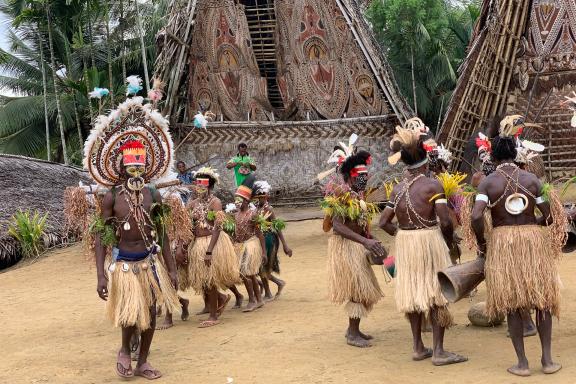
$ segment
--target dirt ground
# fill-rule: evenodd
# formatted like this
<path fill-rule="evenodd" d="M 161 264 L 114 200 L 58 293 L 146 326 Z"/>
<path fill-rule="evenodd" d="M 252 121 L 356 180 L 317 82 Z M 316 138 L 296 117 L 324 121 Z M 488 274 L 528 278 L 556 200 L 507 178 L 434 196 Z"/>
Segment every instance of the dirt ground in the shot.
<path fill-rule="evenodd" d="M 363 324 L 363 329 L 375 337 L 374 346 L 368 349 L 356 349 L 345 344 L 344 335 L 347 321 L 344 310 L 327 302 L 327 285 L 325 269 L 327 236 L 322 233 L 320 220 L 291 223 L 287 229 L 287 237 L 294 251 L 292 260 L 282 255 L 282 276 L 288 283 L 285 293 L 280 299 L 251 314 L 228 310 L 223 314 L 223 324 L 209 329 L 196 328 L 200 317 L 194 316 L 187 322 L 177 321 L 174 328 L 156 333 L 149 360 L 164 373 L 161 383 L 243 384 L 260 383 L 458 383 L 576 383 L 576 304 L 572 299 L 576 294 L 576 253 L 565 255 L 561 265 L 561 274 L 564 284 L 561 320 L 554 323 L 554 357 L 565 366 L 558 374 L 548 378 L 540 372 L 538 337 L 526 339 L 526 347 L 533 374 L 531 378 L 517 378 L 506 373 L 506 368 L 514 362 L 514 353 L 504 326 L 493 328 L 477 328 L 470 326 L 466 315 L 471 301 L 465 300 L 452 306 L 457 325 L 447 332 L 445 345 L 448 349 L 469 356 L 470 362 L 449 367 L 433 367 L 430 361 L 411 362 L 411 338 L 408 324 L 396 310 L 393 299 L 394 284 L 386 284 L 380 269 L 377 274 L 386 295 Z M 57 251 L 33 264 L 0 274 L 0 289 L 2 300 L 0 307 L 0 342 L 3 353 L 0 359 L 0 383 L 122 383 L 115 373 L 115 356 L 120 343 L 119 331 L 112 328 L 104 318 L 104 303 L 97 297 L 95 271 L 85 260 L 78 247 Z M 188 292 L 193 312 L 201 307 L 200 297 Z M 482 286 L 471 302 L 483 301 L 486 289 Z M 432 335 L 426 334 L 425 343 L 430 344 Z M 391 240 L 378 232 L 388 245 Z M 130 381 L 145 382 L 141 377 Z"/>

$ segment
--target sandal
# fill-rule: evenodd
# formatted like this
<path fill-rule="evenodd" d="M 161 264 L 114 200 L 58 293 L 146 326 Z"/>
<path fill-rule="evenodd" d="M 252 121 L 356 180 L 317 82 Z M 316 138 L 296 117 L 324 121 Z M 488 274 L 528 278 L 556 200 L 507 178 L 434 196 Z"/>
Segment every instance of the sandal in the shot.
<path fill-rule="evenodd" d="M 137 376 L 143 377 L 149 380 L 154 380 L 159 378 L 163 376 L 162 375 L 161 372 L 155 369 L 147 362 L 136 368 L 134 375 Z"/>
<path fill-rule="evenodd" d="M 117 359 L 116 371 L 119 376 L 123 378 L 132 378 L 134 375 L 134 373 L 131 366 L 131 359 L 129 355 L 123 355 L 119 350 L 118 354 Z"/>
<path fill-rule="evenodd" d="M 227 296 L 226 294 L 226 298 L 224 301 L 221 306 L 218 307 L 217 311 L 217 315 L 220 316 L 230 301 L 232 296 L 229 293 Z"/>
<path fill-rule="evenodd" d="M 202 321 L 199 325 L 198 328 L 206 328 L 214 326 L 220 324 L 220 321 L 218 320 L 204 320 L 206 321 Z"/>

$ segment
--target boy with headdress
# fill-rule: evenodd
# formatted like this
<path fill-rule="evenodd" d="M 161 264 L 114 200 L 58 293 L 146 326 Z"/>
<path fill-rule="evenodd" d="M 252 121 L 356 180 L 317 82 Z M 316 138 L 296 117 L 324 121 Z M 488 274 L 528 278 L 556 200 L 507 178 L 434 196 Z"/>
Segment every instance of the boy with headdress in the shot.
<path fill-rule="evenodd" d="M 277 218 L 272 207 L 269 202 L 269 196 L 271 188 L 270 184 L 263 180 L 255 181 L 254 187 L 253 198 L 258 209 L 260 215 L 266 219 L 266 227 L 264 231 L 264 235 L 266 246 L 267 263 L 263 264 L 260 273 L 260 277 L 265 291 L 264 300 L 269 301 L 279 297 L 286 283 L 282 280 L 273 275 L 273 272 L 280 273 L 279 260 L 278 255 L 279 245 L 282 244 L 284 253 L 290 257 L 292 256 L 292 251 L 288 246 L 283 233 L 285 226 L 285 222 Z M 276 284 L 278 288 L 276 296 L 273 296 L 270 289 L 268 279 Z"/>
<path fill-rule="evenodd" d="M 371 156 L 366 150 L 357 151 L 352 147 L 358 136 L 352 135 L 348 145 L 341 143 L 328 161 L 340 164 L 337 168 L 345 183 L 327 188 L 327 193 L 321 205 L 326 215 L 324 231 L 334 230 L 328 241 L 328 258 L 329 296 L 333 303 L 342 304 L 346 302 L 345 309 L 349 319 L 346 335 L 347 344 L 356 347 L 370 347 L 372 336 L 360 332 L 360 320 L 366 317 L 383 295 L 371 265 L 376 263 L 381 265 L 387 253 L 380 241 L 373 238 L 370 231 L 371 221 L 378 211 L 376 206 L 365 201 L 365 195 L 368 179 L 368 167 L 371 162 Z"/>
<path fill-rule="evenodd" d="M 234 248 L 231 239 L 222 229 L 224 218 L 221 201 L 212 192 L 219 179 L 218 173 L 210 167 L 203 167 L 196 173 L 195 186 L 197 198 L 188 203 L 188 207 L 195 239 L 193 245 L 188 246 L 189 267 L 189 273 L 191 285 L 197 293 L 204 295 L 209 313 L 209 318 L 200 324 L 201 328 L 214 326 L 220 323 L 218 319 L 231 297 L 220 293 L 218 289 L 226 289 L 239 281 L 240 273 Z"/>
<path fill-rule="evenodd" d="M 403 127 L 398 126 L 390 145 L 395 154 L 389 157 L 389 163 L 394 164 L 401 159 L 406 166 L 405 178 L 394 187 L 389 202 L 381 216 L 380 227 L 395 237 L 396 288 L 395 295 L 396 303 L 399 311 L 405 313 L 410 322 L 413 338 L 413 360 L 419 361 L 432 357 L 433 365 L 443 365 L 464 362 L 467 358 L 444 350 L 443 343 L 445 329 L 452 324 L 452 317 L 447 308 L 447 302 L 441 292 L 436 273 L 451 265 L 448 249 L 457 246 L 453 236 L 453 228 L 443 189 L 438 180 L 426 177 L 428 158 L 422 141 L 427 128 L 420 119 L 414 118 L 407 121 Z M 431 323 L 433 334 L 433 349 L 425 348 L 421 337 L 422 325 L 427 318 Z M 398 225 L 393 224 L 392 219 L 397 216 Z"/>
<path fill-rule="evenodd" d="M 507 369 L 509 373 L 521 376 L 531 375 L 524 350 L 522 313 L 536 307 L 537 328 L 542 346 L 542 371 L 548 374 L 557 372 L 562 366 L 552 361 L 551 346 L 552 316 L 559 314 L 559 278 L 557 263 L 565 238 L 566 218 L 558 198 L 549 188 L 544 188 L 539 179 L 533 174 L 521 169 L 516 163 L 518 154 L 516 139 L 525 124 L 520 115 L 504 117 L 500 125 L 500 133 L 491 141 L 492 157 L 497 165 L 496 169 L 479 184 L 472 215 L 472 225 L 478 246 L 479 257 L 485 258 L 485 270 L 487 293 L 487 315 L 492 318 L 501 315 L 507 315 L 510 335 L 519 363 Z M 490 208 L 493 228 L 487 243 L 484 232 L 484 210 Z M 535 207 L 543 214 L 540 218 L 535 216 Z M 549 232 L 541 226 L 551 226 Z"/>
<path fill-rule="evenodd" d="M 240 207 L 234 214 L 235 227 L 234 236 L 234 245 L 240 266 L 240 273 L 249 297 L 249 302 L 242 312 L 251 312 L 263 306 L 264 302 L 260 292 L 260 288 L 257 277 L 259 273 L 261 266 L 267 262 L 266 249 L 264 237 L 261 228 L 265 220 L 259 213 L 255 206 L 251 204 L 253 194 L 255 179 L 254 174 L 248 176 L 238 188 L 235 195 L 240 199 Z"/>

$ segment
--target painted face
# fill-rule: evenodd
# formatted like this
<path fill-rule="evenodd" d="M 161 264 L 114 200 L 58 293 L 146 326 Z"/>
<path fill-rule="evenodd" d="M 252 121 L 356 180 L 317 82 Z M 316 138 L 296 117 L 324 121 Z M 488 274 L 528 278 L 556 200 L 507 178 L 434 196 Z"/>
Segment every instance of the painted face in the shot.
<path fill-rule="evenodd" d="M 209 184 L 210 180 L 207 178 L 196 178 L 195 183 L 195 188 L 198 194 L 204 194 L 208 192 L 209 188 Z"/>
<path fill-rule="evenodd" d="M 139 191 L 144 188 L 145 182 L 142 176 L 145 171 L 145 167 L 142 165 L 128 165 L 125 169 L 127 175 L 129 176 L 126 182 L 126 185 L 129 190 L 135 191 Z"/>
<path fill-rule="evenodd" d="M 354 191 L 358 192 L 362 192 L 366 190 L 368 179 L 368 174 L 366 173 L 362 173 L 357 176 L 352 178 L 352 184 L 351 186 Z"/>
<path fill-rule="evenodd" d="M 264 206 L 267 200 L 267 197 L 264 195 L 260 195 L 262 196 L 258 196 L 254 197 L 253 201 L 252 201 L 256 206 L 260 207 Z"/>

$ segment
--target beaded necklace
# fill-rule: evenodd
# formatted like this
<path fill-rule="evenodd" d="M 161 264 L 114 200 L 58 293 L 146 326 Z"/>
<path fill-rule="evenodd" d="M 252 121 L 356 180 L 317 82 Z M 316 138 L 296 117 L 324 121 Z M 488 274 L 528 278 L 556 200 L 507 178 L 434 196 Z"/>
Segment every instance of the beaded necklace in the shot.
<path fill-rule="evenodd" d="M 155 244 L 156 232 L 152 224 L 152 220 L 149 214 L 144 207 L 144 194 L 140 191 L 132 191 L 124 187 L 123 186 L 120 194 L 123 194 L 129 208 L 129 213 L 122 222 L 123 222 L 122 228 L 128 232 L 131 228 L 129 221 L 133 218 L 144 242 L 146 248 L 151 251 Z M 150 234 L 151 238 L 146 234 L 146 229 L 150 229 Z"/>
<path fill-rule="evenodd" d="M 394 203 L 394 208 L 395 212 L 401 198 L 405 196 L 406 206 L 406 214 L 408 218 L 409 222 L 412 226 L 416 226 L 412 219 L 412 214 L 419 222 L 421 227 L 429 228 L 437 224 L 437 220 L 429 220 L 422 217 L 414 208 L 411 200 L 410 193 L 410 188 L 416 181 L 425 176 L 424 174 L 419 174 L 411 180 L 404 178 L 405 185 L 401 192 L 396 196 Z"/>

